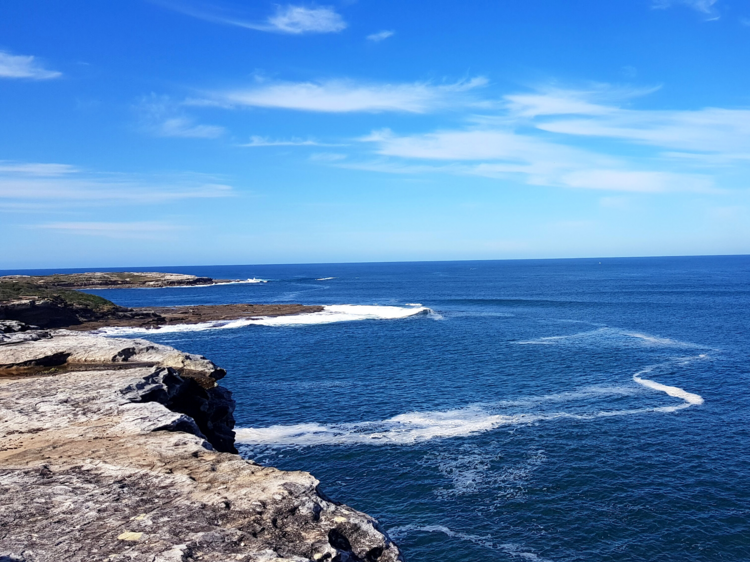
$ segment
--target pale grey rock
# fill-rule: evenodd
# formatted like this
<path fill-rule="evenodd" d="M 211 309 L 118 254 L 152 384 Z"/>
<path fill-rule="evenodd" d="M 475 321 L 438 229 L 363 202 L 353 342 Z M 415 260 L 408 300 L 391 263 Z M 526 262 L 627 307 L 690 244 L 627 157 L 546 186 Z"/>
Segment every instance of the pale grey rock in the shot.
<path fill-rule="evenodd" d="M 217 380 L 223 377 L 225 372 L 203 356 L 185 353 L 164 345 L 156 344 L 140 339 L 106 338 L 94 334 L 63 330 L 57 330 L 52 332 L 25 332 L 31 335 L 40 334 L 38 343 L 31 345 L 5 346 L 0 356 L 0 369 L 6 369 L 42 366 L 54 367 L 64 365 L 107 365 L 118 363 L 159 365 Z M 52 334 L 46 340 L 41 334 Z"/>
<path fill-rule="evenodd" d="M 22 322 L 14 320 L 0 320 L 0 333 L 7 333 L 24 332 L 30 329 L 35 328 Z"/>
<path fill-rule="evenodd" d="M 30 326 L 22 322 L 14 320 L 0 320 L 0 345 L 8 345 L 14 343 L 21 343 L 27 341 L 37 341 L 42 338 L 50 338 L 49 333 L 39 330 L 34 326 Z"/>
<path fill-rule="evenodd" d="M 401 554 L 371 517 L 325 498 L 317 492 L 318 481 L 306 472 L 284 472 L 247 461 L 235 454 L 218 452 L 232 433 L 232 400 L 227 390 L 214 384 L 217 367 L 207 359 L 146 342 L 56 332 L 49 338 L 0 346 L 0 380 L 0 561 L 9 562 L 149 561 L 264 562 L 275 561 L 396 562 Z M 50 356 L 67 357 L 60 367 L 29 366 Z M 174 365 L 179 365 L 195 378 L 183 377 Z M 201 387 L 195 380 L 213 384 Z"/>

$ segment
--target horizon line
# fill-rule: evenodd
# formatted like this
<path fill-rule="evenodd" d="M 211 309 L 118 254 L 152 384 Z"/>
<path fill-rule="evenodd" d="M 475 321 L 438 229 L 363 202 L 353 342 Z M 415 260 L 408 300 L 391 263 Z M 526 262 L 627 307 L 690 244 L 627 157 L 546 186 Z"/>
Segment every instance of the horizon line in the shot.
<path fill-rule="evenodd" d="M 628 256 L 596 256 L 574 257 L 540 258 L 512 258 L 478 259 L 432 260 L 361 261 L 325 262 L 275 263 L 252 263 L 170 265 L 124 266 L 37 267 L 0 269 L 0 276 L 17 274 L 21 271 L 59 271 L 87 269 L 93 271 L 145 271 L 149 268 L 167 269 L 172 268 L 242 267 L 285 266 L 346 265 L 375 265 L 434 263 L 510 262 L 529 261 L 562 261 L 585 260 L 657 259 L 696 258 L 713 258 L 750 257 L 750 254 L 691 254 Z"/>

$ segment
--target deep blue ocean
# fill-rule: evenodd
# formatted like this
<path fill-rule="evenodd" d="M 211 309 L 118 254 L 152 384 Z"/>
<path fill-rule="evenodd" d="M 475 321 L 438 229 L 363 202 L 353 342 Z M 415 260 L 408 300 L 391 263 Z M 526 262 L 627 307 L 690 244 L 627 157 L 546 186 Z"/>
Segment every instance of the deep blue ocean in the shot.
<path fill-rule="evenodd" d="M 722 257 L 145 268 L 227 278 L 268 280 L 260 283 L 190 288 L 92 291 L 127 307 L 249 302 L 402 307 L 370 309 L 344 307 L 326 323 L 260 325 L 146 334 L 147 339 L 206 356 L 229 371 L 222 383 L 235 394 L 239 447 L 245 456 L 283 469 L 309 471 L 319 479 L 324 494 L 376 517 L 402 549 L 408 562 L 529 561 L 750 561 L 750 257 Z M 369 318 L 349 320 L 359 310 Z"/>

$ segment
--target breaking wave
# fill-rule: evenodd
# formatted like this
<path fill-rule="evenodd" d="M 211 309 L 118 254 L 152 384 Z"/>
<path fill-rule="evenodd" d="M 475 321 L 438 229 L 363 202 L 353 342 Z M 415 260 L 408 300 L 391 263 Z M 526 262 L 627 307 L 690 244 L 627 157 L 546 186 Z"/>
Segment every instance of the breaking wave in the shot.
<path fill-rule="evenodd" d="M 268 280 L 256 278 L 249 278 L 245 280 L 236 280 L 217 283 L 188 285 L 180 285 L 157 287 L 133 287 L 133 289 L 187 289 L 211 287 L 226 285 L 249 284 L 257 284 L 268 283 Z M 107 289 L 118 289 L 116 285 L 111 287 L 104 287 L 96 290 Z"/>
<path fill-rule="evenodd" d="M 111 336 L 163 333 L 188 332 L 223 329 L 235 329 L 253 325 L 266 326 L 295 326 L 325 324 L 341 322 L 368 320 L 396 320 L 418 315 L 427 315 L 439 317 L 431 308 L 420 306 L 401 307 L 395 306 L 355 305 L 326 305 L 323 311 L 319 312 L 273 317 L 254 317 L 231 320 L 214 321 L 191 324 L 178 324 L 162 326 L 157 328 L 125 327 L 107 327 L 96 330 L 95 333 Z"/>
<path fill-rule="evenodd" d="M 576 401 L 596 396 L 638 394 L 638 388 L 630 386 L 598 387 L 538 397 L 492 403 L 475 403 L 462 408 L 442 411 L 411 412 L 378 421 L 324 425 L 316 423 L 308 423 L 293 425 L 278 425 L 260 428 L 240 428 L 236 430 L 237 442 L 251 445 L 282 446 L 361 445 L 406 445 L 424 441 L 467 436 L 494 430 L 500 427 L 567 419 L 582 420 L 658 412 L 668 413 L 702 404 L 704 400 L 700 395 L 688 392 L 678 387 L 668 386 L 642 377 L 661 367 L 673 365 L 675 360 L 644 368 L 632 376 L 633 381 L 642 387 L 664 393 L 670 397 L 679 398 L 682 402 L 675 405 L 589 412 L 584 413 L 533 411 L 509 414 L 498 412 L 512 406 L 534 407 L 547 403 Z M 692 360 L 706 359 L 706 354 L 693 357 L 679 359 L 680 365 Z"/>

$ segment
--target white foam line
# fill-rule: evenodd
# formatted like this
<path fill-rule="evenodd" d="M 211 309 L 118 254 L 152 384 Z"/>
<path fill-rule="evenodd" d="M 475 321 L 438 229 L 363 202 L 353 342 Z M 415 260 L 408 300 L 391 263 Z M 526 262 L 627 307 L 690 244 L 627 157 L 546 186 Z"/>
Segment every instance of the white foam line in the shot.
<path fill-rule="evenodd" d="M 585 414 L 576 414 L 564 412 L 538 413 L 531 412 L 508 415 L 492 413 L 489 408 L 514 404 L 530 404 L 551 401 L 576 400 L 597 394 L 627 394 L 615 386 L 608 393 L 606 389 L 587 389 L 577 392 L 564 393 L 495 404 L 473 404 L 463 408 L 445 411 L 412 412 L 395 416 L 386 420 L 332 425 L 327 426 L 316 423 L 309 423 L 293 425 L 279 425 L 261 428 L 240 428 L 236 430 L 236 438 L 239 443 L 270 446 L 372 445 L 406 445 L 436 439 L 462 437 L 494 430 L 502 426 L 518 425 L 562 419 L 588 420 L 653 412 L 670 413 L 704 403 L 702 397 L 679 388 L 665 385 L 640 377 L 661 365 L 653 365 L 633 375 L 633 381 L 643 386 L 683 400 L 682 404 L 669 406 L 603 411 Z M 706 358 L 704 353 L 698 359 Z"/>
<path fill-rule="evenodd" d="M 639 341 L 642 345 L 653 346 L 688 348 L 706 348 L 703 346 L 668 338 L 662 338 L 641 333 L 627 331 L 615 328 L 604 327 L 599 329 L 576 333 L 568 335 L 543 337 L 531 340 L 515 342 L 518 345 L 554 345 L 596 338 L 612 341 L 620 340 L 621 341 L 629 339 Z"/>
<path fill-rule="evenodd" d="M 406 525 L 388 529 L 387 531 L 390 537 L 397 541 L 405 536 L 416 532 L 429 533 L 441 533 L 449 537 L 467 541 L 492 550 L 500 550 L 512 556 L 522 558 L 536 562 L 545 562 L 545 559 L 541 558 L 535 554 L 527 551 L 517 544 L 511 543 L 499 543 L 495 541 L 489 536 L 482 536 L 454 531 L 446 526 L 440 525 L 426 525 L 422 526 L 414 525 Z"/>
<path fill-rule="evenodd" d="M 669 386 L 647 379 L 641 378 L 640 375 L 650 372 L 653 368 L 648 368 L 633 375 L 633 380 L 644 387 L 663 392 L 670 396 L 682 399 L 685 403 L 682 407 L 687 407 L 693 405 L 699 405 L 704 403 L 704 399 L 700 395 L 688 392 L 678 387 Z"/>
<path fill-rule="evenodd" d="M 323 277 L 325 278 L 319 278 L 315 280 L 317 281 L 324 281 L 336 279 L 336 277 Z"/>
<path fill-rule="evenodd" d="M 183 332 L 190 332 L 223 329 L 234 329 L 252 325 L 267 326 L 293 326 L 327 324 L 339 322 L 370 320 L 393 320 L 402 319 L 421 314 L 439 316 L 427 307 L 411 307 L 356 305 L 328 305 L 320 312 L 274 317 L 256 317 L 188 324 L 178 324 L 162 326 L 157 328 L 125 327 L 106 327 L 93 331 L 96 333 L 111 336 L 139 334 L 153 334 Z"/>

